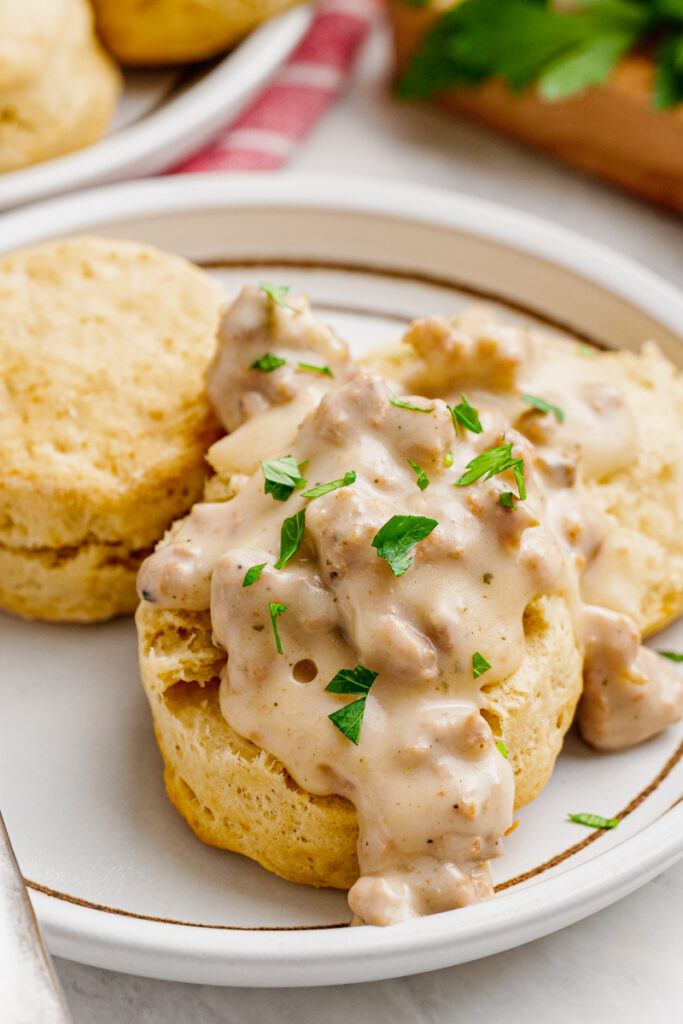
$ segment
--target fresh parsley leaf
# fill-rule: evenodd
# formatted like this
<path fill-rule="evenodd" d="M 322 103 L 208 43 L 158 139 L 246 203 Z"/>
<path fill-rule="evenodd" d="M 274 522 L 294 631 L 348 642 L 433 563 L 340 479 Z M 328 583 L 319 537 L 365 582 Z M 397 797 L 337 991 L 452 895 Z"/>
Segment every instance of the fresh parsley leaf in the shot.
<path fill-rule="evenodd" d="M 499 503 L 501 506 L 515 510 L 517 506 L 515 502 L 515 495 L 510 491 L 500 494 L 499 499 Z"/>
<path fill-rule="evenodd" d="M 299 465 L 291 454 L 276 459 L 262 461 L 261 465 L 265 481 L 264 493 L 273 495 L 274 500 L 285 501 L 290 497 L 294 489 L 300 489 L 306 486 L 306 481 L 301 474 Z"/>
<path fill-rule="evenodd" d="M 326 686 L 326 691 L 339 694 L 360 695 L 360 699 L 352 702 L 328 716 L 335 726 L 349 739 L 355 744 L 358 745 L 365 708 L 366 698 L 374 681 L 377 677 L 378 673 L 359 665 L 352 669 L 341 669 Z"/>
<path fill-rule="evenodd" d="M 522 401 L 545 413 L 553 413 L 560 424 L 564 421 L 564 414 L 563 410 L 542 398 L 529 394 L 524 394 L 520 396 Z"/>
<path fill-rule="evenodd" d="M 616 818 L 608 819 L 601 816 L 589 813 L 579 813 L 577 814 L 569 814 L 568 816 L 571 821 L 596 829 L 609 829 L 617 827 L 620 819 Z"/>
<path fill-rule="evenodd" d="M 354 701 L 334 712 L 328 716 L 333 723 L 343 734 L 347 738 L 357 746 L 359 742 L 360 734 L 367 699 L 363 697 L 358 700 Z"/>
<path fill-rule="evenodd" d="M 303 539 L 305 528 L 305 508 L 298 511 L 295 515 L 284 520 L 281 529 L 280 551 L 278 559 L 274 564 L 274 568 L 280 570 L 284 568 L 297 552 Z"/>
<path fill-rule="evenodd" d="M 422 492 L 428 487 L 430 482 L 424 470 L 412 460 L 408 458 L 406 459 L 417 475 L 417 485 Z"/>
<path fill-rule="evenodd" d="M 474 482 L 483 476 L 487 479 L 512 468 L 518 487 L 519 496 L 522 501 L 526 496 L 524 476 L 524 463 L 522 459 L 513 459 L 511 454 L 513 445 L 509 442 L 485 451 L 467 463 L 466 472 L 455 482 L 454 486 L 465 486 Z"/>
<path fill-rule="evenodd" d="M 558 100 L 605 81 L 617 62 L 629 52 L 658 39 L 662 40 L 655 54 L 658 70 L 652 103 L 661 109 L 683 101 L 683 75 L 677 47 L 683 35 L 683 17 L 680 0 L 580 0 L 564 9 L 545 0 L 464 0 L 445 11 L 427 34 L 399 86 L 399 94 L 407 98 L 421 98 L 455 86 L 476 86 L 491 78 L 502 77 L 515 92 L 535 84 L 548 100 Z"/>
<path fill-rule="evenodd" d="M 331 379 L 334 376 L 331 370 L 328 366 L 318 366 L 301 362 L 298 362 L 298 367 L 305 370 L 329 376 Z"/>
<path fill-rule="evenodd" d="M 502 740 L 496 742 L 496 746 L 497 748 L 504 758 L 508 759 L 508 750 Z"/>
<path fill-rule="evenodd" d="M 344 477 L 323 485 L 319 485 L 303 492 L 302 497 L 307 498 L 316 498 L 322 496 L 335 490 L 353 484 L 356 479 L 356 474 L 354 470 L 346 472 Z"/>
<path fill-rule="evenodd" d="M 286 360 L 271 353 L 267 353 L 255 361 L 249 366 L 249 370 L 259 370 L 265 372 L 271 372 L 281 366 L 286 364 Z"/>
<path fill-rule="evenodd" d="M 390 403 L 395 406 L 400 408 L 423 413 L 429 413 L 434 411 L 434 407 L 428 407 L 428 408 L 416 406 L 402 400 L 395 396 L 391 396 L 389 399 Z"/>
<path fill-rule="evenodd" d="M 436 520 L 425 517 L 408 515 L 394 515 L 384 524 L 375 536 L 371 545 L 377 549 L 378 556 L 387 560 L 395 576 L 402 576 L 412 564 L 413 560 L 408 555 L 418 543 L 431 533 L 438 524 Z"/>
<path fill-rule="evenodd" d="M 471 432 L 478 434 L 482 433 L 483 429 L 479 419 L 478 411 L 469 404 L 465 394 L 461 394 L 462 401 L 454 408 L 447 406 L 450 412 L 457 435 L 457 427 L 458 421 L 465 428 Z"/>
<path fill-rule="evenodd" d="M 473 655 L 472 660 L 473 678 L 476 679 L 486 672 L 491 669 L 491 665 L 481 653 L 477 651 Z"/>
<path fill-rule="evenodd" d="M 360 664 L 353 669 L 341 669 L 326 686 L 326 691 L 340 694 L 367 695 L 378 673 L 368 669 Z"/>
<path fill-rule="evenodd" d="M 661 650 L 657 652 L 662 656 L 676 663 L 683 663 L 683 653 L 672 651 Z"/>
<path fill-rule="evenodd" d="M 290 286 L 275 286 L 271 285 L 266 282 L 261 282 L 259 286 L 264 293 L 275 303 L 282 308 L 288 309 L 294 312 L 298 312 L 298 310 L 286 301 L 285 296 L 290 292 Z"/>
<path fill-rule="evenodd" d="M 243 580 L 242 587 L 247 587 L 252 585 L 259 579 L 261 574 L 267 563 L 260 563 L 262 564 L 255 565 L 249 568 L 246 573 Z"/>
<path fill-rule="evenodd" d="M 272 628 L 276 644 L 276 649 L 279 654 L 283 654 L 283 651 L 277 625 L 277 620 L 278 616 L 287 611 L 287 606 L 283 604 L 270 601 L 268 605 Z"/>
<path fill-rule="evenodd" d="M 449 451 L 444 458 L 443 464 L 445 468 L 450 468 L 453 463 L 453 452 Z"/>

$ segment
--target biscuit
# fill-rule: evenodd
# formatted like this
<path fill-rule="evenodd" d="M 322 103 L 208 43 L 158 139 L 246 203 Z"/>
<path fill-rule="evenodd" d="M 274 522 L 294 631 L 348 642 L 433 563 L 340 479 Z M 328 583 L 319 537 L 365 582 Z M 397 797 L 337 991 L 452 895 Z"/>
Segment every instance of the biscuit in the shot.
<path fill-rule="evenodd" d="M 293 6 L 297 0 L 193 0 L 116 0 L 94 0 L 98 31 L 108 49 L 124 64 L 153 65 L 201 60 L 223 52 L 259 23 Z"/>
<path fill-rule="evenodd" d="M 95 141 L 103 135 L 116 105 L 121 86 L 121 77 L 118 68 L 97 42 L 92 25 L 92 15 L 85 0 L 63 0 L 68 29 L 62 28 L 62 35 L 41 60 L 35 74 L 0 87 L 0 173 L 31 165 L 81 148 Z"/>
<path fill-rule="evenodd" d="M 0 90 L 24 84 L 39 74 L 45 62 L 59 41 L 64 29 L 65 18 L 71 0 L 51 0 L 47 4 L 42 0 L 0 0 Z"/>
<path fill-rule="evenodd" d="M 165 610 L 143 602 L 136 615 L 142 681 L 151 706 L 157 739 L 165 762 L 165 782 L 169 798 L 197 835 L 211 845 L 243 853 L 287 880 L 349 889 L 359 875 L 356 854 L 357 824 L 353 805 L 340 797 L 316 797 L 301 790 L 278 760 L 231 729 L 221 713 L 218 694 L 226 654 L 213 644 L 209 612 Z M 683 551 L 678 534 L 682 501 L 679 445 L 675 439 L 683 436 L 681 380 L 653 345 L 646 346 L 641 357 L 627 352 L 605 355 L 638 420 L 638 450 L 631 464 L 606 478 L 586 483 L 599 507 L 613 517 L 617 543 L 633 549 L 633 592 L 614 596 L 615 609 L 632 615 L 649 632 L 683 610 Z M 523 612 L 525 655 L 519 669 L 501 682 L 481 686 L 482 712 L 496 739 L 504 742 L 514 771 L 516 808 L 533 800 L 547 782 L 574 714 L 582 689 L 583 652 L 578 648 L 572 612 L 565 596 L 553 592 L 534 600 Z M 394 347 L 365 362 L 391 378 L 398 362 L 416 359 L 406 346 Z M 232 489 L 228 480 L 217 475 L 208 482 L 205 495 L 210 500 L 230 500 Z"/>
<path fill-rule="evenodd" d="M 203 373 L 212 356 L 222 290 L 210 277 L 180 258 L 137 243 L 91 238 L 75 238 L 44 244 L 6 256 L 0 263 L 0 607 L 26 616 L 81 621 L 100 619 L 135 609 L 135 576 L 138 564 L 170 524 L 201 495 L 205 476 L 203 453 L 220 432 L 204 393 Z"/>
<path fill-rule="evenodd" d="M 209 613 L 156 609 L 143 602 L 136 613 L 142 681 L 151 706 L 156 736 L 165 762 L 164 778 L 169 799 L 201 840 L 213 846 L 242 853 L 289 881 L 348 889 L 358 877 L 356 846 L 358 829 L 354 805 L 339 796 L 317 797 L 303 791 L 275 758 L 235 732 L 221 715 L 218 697 L 219 676 L 226 655 L 212 644 Z M 541 598 L 528 607 L 524 620 L 526 656 L 519 670 L 484 696 L 484 714 L 496 737 L 508 746 L 515 776 L 516 807 L 532 800 L 547 782 L 578 702 L 582 685 L 582 661 L 574 636 L 565 599 L 555 595 Z"/>

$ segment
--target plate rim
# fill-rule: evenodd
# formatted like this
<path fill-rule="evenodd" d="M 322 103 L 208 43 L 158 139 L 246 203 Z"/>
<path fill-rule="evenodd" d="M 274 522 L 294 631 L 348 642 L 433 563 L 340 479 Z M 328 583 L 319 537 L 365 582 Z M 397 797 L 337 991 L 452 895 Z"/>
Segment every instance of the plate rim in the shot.
<path fill-rule="evenodd" d="M 384 929 L 326 929 L 325 943 L 320 943 L 320 929 L 239 931 L 239 942 L 226 942 L 229 930 L 140 920 L 73 905 L 40 892 L 30 893 L 53 953 L 98 966 L 156 977 L 210 983 L 271 987 L 358 982 L 423 972 L 489 955 L 564 927 L 624 896 L 683 857 L 683 803 L 678 803 L 633 835 L 591 859 L 522 889 L 504 892 L 491 902 Z M 529 214 L 483 200 L 419 186 L 325 176 L 287 174 L 267 177 L 203 175 L 201 190 L 194 175 L 118 185 L 53 200 L 3 216 L 0 252 L 52 236 L 114 223 L 121 218 L 197 212 L 213 207 L 279 207 L 361 212 L 459 230 L 538 257 L 595 284 L 645 312 L 678 334 L 683 318 L 683 292 L 648 269 L 594 241 Z"/>
<path fill-rule="evenodd" d="M 223 121 L 238 109 L 290 52 L 310 23 L 312 11 L 309 5 L 301 5 L 290 9 L 259 25 L 196 82 L 166 100 L 133 123 L 78 150 L 26 167 L 0 174 L 0 210 L 12 210 L 24 204 L 46 200 L 61 193 L 114 181 L 135 175 L 158 173 L 200 149 L 221 126 Z M 173 65 L 178 69 L 182 71 L 184 65 Z"/>

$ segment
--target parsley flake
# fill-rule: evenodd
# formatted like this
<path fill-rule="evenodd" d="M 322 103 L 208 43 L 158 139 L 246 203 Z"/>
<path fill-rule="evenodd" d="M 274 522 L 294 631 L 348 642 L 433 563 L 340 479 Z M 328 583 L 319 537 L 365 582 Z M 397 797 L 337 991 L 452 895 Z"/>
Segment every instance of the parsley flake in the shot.
<path fill-rule="evenodd" d="M 520 501 L 526 498 L 526 493 L 524 477 L 524 464 L 523 459 L 513 459 L 511 454 L 513 445 L 509 442 L 485 451 L 467 463 L 466 471 L 456 482 L 453 486 L 467 486 L 485 475 L 486 479 L 512 468 L 517 483 Z"/>
<path fill-rule="evenodd" d="M 609 829 L 617 827 L 620 819 L 616 818 L 608 819 L 598 815 L 589 813 L 579 813 L 577 814 L 569 814 L 568 817 L 571 821 L 596 829 Z"/>
<path fill-rule="evenodd" d="M 417 475 L 417 485 L 420 490 L 423 491 L 428 487 L 430 482 L 426 474 L 422 468 L 410 459 L 406 459 Z"/>
<path fill-rule="evenodd" d="M 515 502 L 515 496 L 512 492 L 508 491 L 500 494 L 499 499 L 499 503 L 501 506 L 515 510 L 517 506 Z"/>
<path fill-rule="evenodd" d="M 277 620 L 278 616 L 287 611 L 287 606 L 283 604 L 270 601 L 268 605 L 272 628 L 275 640 L 277 652 L 283 655 L 283 651 L 277 625 Z"/>
<path fill-rule="evenodd" d="M 354 743 L 358 745 L 365 708 L 366 698 L 378 673 L 359 665 L 352 669 L 344 669 L 339 671 L 325 688 L 329 692 L 340 694 L 361 695 L 359 699 L 346 705 L 328 716 L 335 726 L 341 731 L 343 735 Z"/>
<path fill-rule="evenodd" d="M 443 462 L 444 468 L 450 468 L 453 463 L 453 452 L 449 450 L 449 451 L 444 458 Z"/>
<path fill-rule="evenodd" d="M 261 282 L 259 286 L 264 293 L 275 303 L 282 308 L 288 309 L 294 312 L 300 312 L 285 300 L 285 296 L 287 296 L 290 290 L 290 286 L 275 286 L 271 285 L 266 282 Z"/>
<path fill-rule="evenodd" d="M 402 576 L 412 564 L 413 560 L 408 555 L 418 543 L 430 534 L 438 524 L 436 520 L 426 517 L 407 515 L 394 515 L 384 524 L 375 536 L 371 545 L 376 548 L 379 557 L 386 559 L 395 576 Z"/>
<path fill-rule="evenodd" d="M 333 374 L 329 366 L 318 366 L 301 362 L 297 363 L 298 367 L 304 370 L 318 373 L 333 378 Z"/>
<path fill-rule="evenodd" d="M 477 651 L 473 654 L 472 661 L 473 678 L 476 679 L 486 672 L 491 669 L 491 665 L 481 653 Z"/>
<path fill-rule="evenodd" d="M 306 486 L 306 481 L 301 474 L 299 465 L 291 454 L 276 459 L 263 461 L 261 465 L 265 481 L 264 493 L 273 495 L 274 500 L 285 501 L 290 497 L 294 489 L 300 489 Z"/>
<path fill-rule="evenodd" d="M 508 759 L 508 750 L 502 740 L 496 742 L 496 746 L 497 748 L 504 758 Z"/>
<path fill-rule="evenodd" d="M 249 370 L 259 370 L 263 372 L 271 372 L 281 366 L 286 364 L 286 360 L 271 353 L 267 353 L 253 362 L 249 367 Z"/>
<path fill-rule="evenodd" d="M 683 653 L 672 651 L 661 650 L 656 653 L 676 663 L 683 663 Z"/>
<path fill-rule="evenodd" d="M 319 485 L 303 492 L 302 497 L 307 498 L 317 498 L 340 488 L 353 484 L 356 479 L 356 472 L 352 470 L 345 473 L 343 478 L 335 480 L 325 484 Z"/>
<path fill-rule="evenodd" d="M 262 564 L 255 565 L 249 568 L 246 573 L 243 580 L 242 587 L 247 587 L 252 585 L 259 579 L 261 574 L 267 563 L 260 563 Z"/>
<path fill-rule="evenodd" d="M 434 407 L 418 407 L 402 400 L 395 396 L 391 396 L 389 399 L 390 403 L 396 407 L 413 411 L 424 413 L 429 413 L 434 411 Z"/>
<path fill-rule="evenodd" d="M 447 406 L 450 412 L 457 435 L 457 426 L 459 422 L 466 429 L 473 433 L 479 434 L 483 432 L 483 429 L 479 419 L 478 411 L 470 405 L 465 394 L 461 394 L 462 401 L 454 408 Z"/>
<path fill-rule="evenodd" d="M 560 424 L 564 421 L 564 414 L 563 410 L 540 397 L 529 394 L 524 394 L 520 396 L 522 401 L 545 413 L 553 413 Z"/>
<path fill-rule="evenodd" d="M 279 570 L 283 569 L 298 551 L 304 536 L 305 526 L 305 508 L 299 510 L 295 515 L 284 520 L 281 529 L 280 551 L 278 559 L 274 564 L 274 568 Z"/>

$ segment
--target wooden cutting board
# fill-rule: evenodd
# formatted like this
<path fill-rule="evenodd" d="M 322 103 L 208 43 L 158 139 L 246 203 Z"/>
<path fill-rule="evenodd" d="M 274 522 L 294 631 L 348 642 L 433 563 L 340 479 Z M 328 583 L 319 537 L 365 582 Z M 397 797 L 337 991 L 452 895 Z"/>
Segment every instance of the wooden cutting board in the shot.
<path fill-rule="evenodd" d="M 646 56 L 630 56 L 620 63 L 605 84 L 563 101 L 549 102 L 532 89 L 516 95 L 501 80 L 492 80 L 479 87 L 460 87 L 438 95 L 435 99 L 441 106 L 480 121 L 661 204 L 683 213 L 683 106 L 661 112 L 651 107 L 651 90 L 654 74 L 654 64 Z M 399 74 L 405 69 L 427 31 L 438 18 L 439 12 L 392 0 L 390 6 Z"/>

